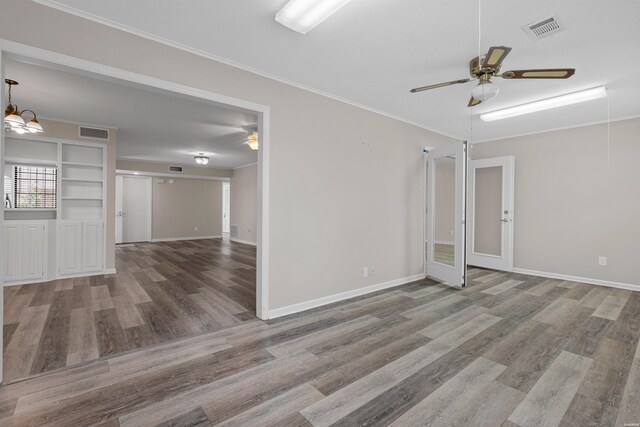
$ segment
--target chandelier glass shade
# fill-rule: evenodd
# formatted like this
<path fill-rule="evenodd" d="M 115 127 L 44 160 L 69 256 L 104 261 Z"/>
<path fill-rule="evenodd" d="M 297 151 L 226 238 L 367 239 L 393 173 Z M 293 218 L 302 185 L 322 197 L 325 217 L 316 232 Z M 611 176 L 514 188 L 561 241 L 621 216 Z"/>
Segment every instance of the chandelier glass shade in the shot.
<path fill-rule="evenodd" d="M 8 104 L 5 110 L 4 125 L 5 129 L 13 131 L 19 134 L 34 133 L 41 133 L 45 131 L 39 122 L 38 122 L 36 113 L 32 110 L 27 109 L 20 111 L 17 105 L 12 103 L 11 87 L 18 84 L 18 82 L 10 79 L 5 79 L 5 83 L 9 86 L 8 95 Z M 23 116 L 26 112 L 33 116 L 30 121 L 26 122 Z"/>

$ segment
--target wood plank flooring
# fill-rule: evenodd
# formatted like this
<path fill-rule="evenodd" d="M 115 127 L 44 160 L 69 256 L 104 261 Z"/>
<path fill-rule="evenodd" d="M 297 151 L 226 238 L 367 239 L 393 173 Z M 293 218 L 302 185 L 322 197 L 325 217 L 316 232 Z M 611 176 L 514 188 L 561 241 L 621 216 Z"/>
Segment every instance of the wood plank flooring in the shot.
<path fill-rule="evenodd" d="M 7 383 L 45 372 L 132 350 L 234 325 L 255 319 L 255 247 L 214 239 L 206 240 L 118 245 L 116 249 L 116 262 L 117 274 L 58 280 L 52 282 L 8 287 L 4 288 L 4 378 Z"/>
<path fill-rule="evenodd" d="M 640 422 L 640 293 L 523 275 L 472 269 L 470 286 L 460 291 L 426 280 L 269 322 L 254 320 L 207 333 L 92 362 L 0 388 L 0 425 L 210 426 L 423 426 L 624 426 Z M 18 326 L 4 330 L 29 346 L 36 341 L 24 335 L 19 321 Z M 50 316 L 27 304 L 32 315 L 28 320 L 36 327 Z M 115 308 L 102 308 L 105 324 L 119 319 Z M 79 310 L 71 323 L 81 321 L 88 313 Z M 88 293 L 89 307 L 94 301 Z"/>

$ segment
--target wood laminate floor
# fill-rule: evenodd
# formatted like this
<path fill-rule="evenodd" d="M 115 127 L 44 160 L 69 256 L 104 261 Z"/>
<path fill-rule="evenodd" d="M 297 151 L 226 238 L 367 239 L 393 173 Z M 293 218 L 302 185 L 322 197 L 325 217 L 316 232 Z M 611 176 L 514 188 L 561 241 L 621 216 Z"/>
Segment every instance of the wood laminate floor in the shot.
<path fill-rule="evenodd" d="M 42 376 L 0 388 L 0 425 L 205 426 L 422 426 L 622 426 L 640 422 L 640 293 L 563 281 L 476 269 L 470 271 L 471 285 L 464 290 L 455 290 L 426 280 L 270 322 L 255 320 L 216 331 Z"/>
<path fill-rule="evenodd" d="M 6 383 L 68 366 L 230 326 L 255 319 L 255 271 L 256 254 L 255 247 L 213 239 L 205 240 L 117 245 L 116 262 L 117 274 L 59 280 L 45 283 L 4 287 L 4 378 Z"/>

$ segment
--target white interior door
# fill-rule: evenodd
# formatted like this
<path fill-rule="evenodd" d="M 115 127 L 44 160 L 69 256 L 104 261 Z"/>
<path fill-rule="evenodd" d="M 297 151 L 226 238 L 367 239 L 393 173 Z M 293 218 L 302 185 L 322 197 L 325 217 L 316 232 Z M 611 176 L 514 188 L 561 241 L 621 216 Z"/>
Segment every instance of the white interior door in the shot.
<path fill-rule="evenodd" d="M 469 161 L 469 197 L 468 264 L 476 266 L 507 271 L 513 270 L 514 167 L 514 156 L 509 156 Z"/>
<path fill-rule="evenodd" d="M 123 175 L 116 175 L 116 186 L 115 215 L 115 243 L 118 244 L 123 243 L 123 217 L 122 213 L 123 207 Z"/>
<path fill-rule="evenodd" d="M 151 241 L 151 191 L 152 182 L 150 177 L 139 177 L 123 176 L 122 195 L 122 239 L 124 243 L 133 242 Z"/>
<path fill-rule="evenodd" d="M 222 196 L 223 216 L 222 233 L 230 233 L 230 182 L 222 182 Z"/>
<path fill-rule="evenodd" d="M 426 274 L 435 279 L 453 286 L 461 287 L 465 285 L 466 273 L 465 203 L 466 177 L 466 142 L 461 142 L 430 150 L 427 156 L 427 195 L 426 218 Z"/>

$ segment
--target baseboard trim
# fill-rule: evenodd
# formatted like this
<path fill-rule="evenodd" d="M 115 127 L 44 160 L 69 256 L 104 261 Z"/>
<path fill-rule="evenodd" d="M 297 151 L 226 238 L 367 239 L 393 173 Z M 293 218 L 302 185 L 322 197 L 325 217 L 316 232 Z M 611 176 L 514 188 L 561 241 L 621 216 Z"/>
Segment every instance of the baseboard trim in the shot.
<path fill-rule="evenodd" d="M 7 282 L 3 283 L 4 288 L 5 287 L 22 285 L 42 283 L 47 283 L 55 280 L 70 279 L 70 278 L 87 277 L 93 276 L 102 275 L 116 274 L 116 268 L 109 268 L 98 271 L 89 272 L 73 274 L 65 275 L 58 275 L 57 277 L 40 279 L 34 280 L 25 280 L 21 281 Z"/>
<path fill-rule="evenodd" d="M 383 290 L 413 282 L 425 278 L 424 273 L 415 275 L 389 281 L 380 283 L 373 285 L 316 299 L 283 307 L 270 310 L 267 314 L 267 319 L 273 319 L 284 316 L 301 312 L 322 306 Z"/>
<path fill-rule="evenodd" d="M 161 238 L 151 239 L 151 242 L 162 242 L 175 241 L 196 240 L 201 240 L 210 239 L 221 238 L 224 236 L 220 235 L 214 235 L 212 236 L 208 236 L 186 237 L 165 238 Z"/>
<path fill-rule="evenodd" d="M 245 244 L 253 246 L 257 246 L 257 244 L 258 243 L 249 241 L 238 239 L 231 239 L 230 237 L 230 241 L 232 242 Z"/>
<path fill-rule="evenodd" d="M 640 291 L 640 285 L 636 285 L 627 283 L 609 281 L 598 279 L 588 278 L 555 273 L 532 270 L 517 268 L 513 268 L 513 272 L 528 275 L 538 276 L 548 278 L 579 282 L 601 286 L 630 290 L 635 291 Z"/>

